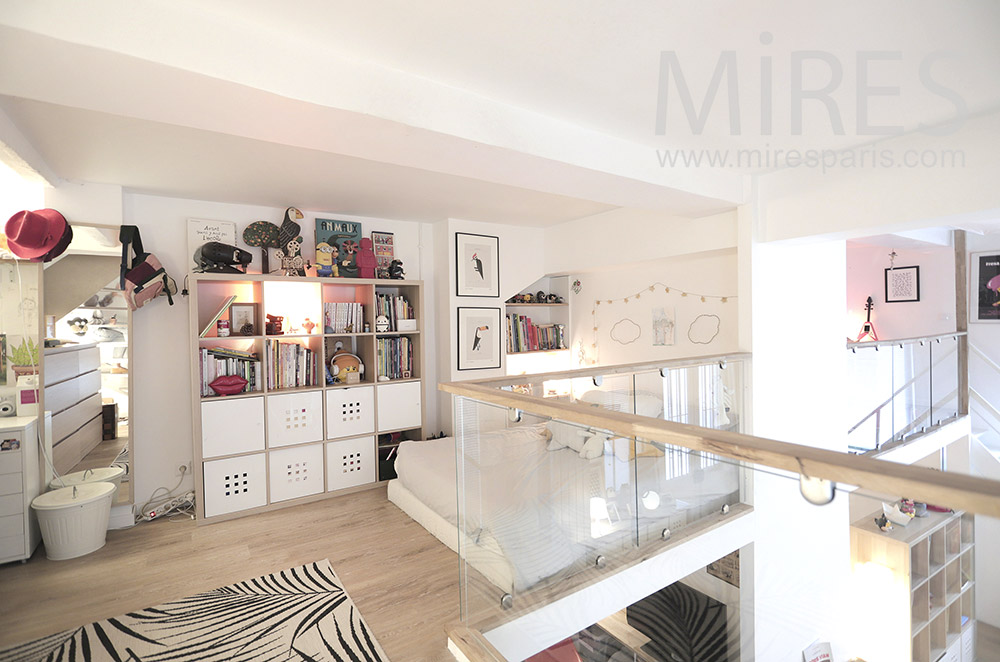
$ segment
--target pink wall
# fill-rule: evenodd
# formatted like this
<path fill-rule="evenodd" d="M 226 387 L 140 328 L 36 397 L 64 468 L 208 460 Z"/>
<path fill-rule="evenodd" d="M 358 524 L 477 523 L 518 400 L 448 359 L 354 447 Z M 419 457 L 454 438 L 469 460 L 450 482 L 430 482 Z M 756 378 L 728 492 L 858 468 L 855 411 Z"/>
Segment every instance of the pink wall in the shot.
<path fill-rule="evenodd" d="M 868 295 L 874 299 L 872 319 L 880 339 L 897 339 L 948 333 L 955 330 L 955 286 L 954 255 L 952 247 L 926 244 L 921 248 L 895 248 L 896 256 L 895 267 L 919 266 L 919 280 L 920 298 L 919 302 L 903 302 L 885 303 L 884 269 L 890 266 L 888 254 L 894 249 L 881 245 L 866 244 L 861 241 L 849 241 L 847 245 L 847 310 L 845 335 L 855 339 L 866 317 L 864 306 Z"/>

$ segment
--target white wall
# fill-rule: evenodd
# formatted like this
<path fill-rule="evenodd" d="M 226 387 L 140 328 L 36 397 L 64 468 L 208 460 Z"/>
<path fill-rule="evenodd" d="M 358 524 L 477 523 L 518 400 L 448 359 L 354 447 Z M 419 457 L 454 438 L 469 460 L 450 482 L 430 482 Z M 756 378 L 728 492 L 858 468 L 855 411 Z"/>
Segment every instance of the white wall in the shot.
<path fill-rule="evenodd" d="M 581 284 L 581 293 L 571 296 L 571 347 L 575 366 L 580 364 L 581 347 L 586 358 L 582 363 L 587 366 L 595 362 L 606 365 L 737 351 L 738 345 L 737 262 L 734 248 L 687 255 L 682 255 L 639 263 L 620 264 L 615 268 L 569 274 L 570 283 L 578 279 Z M 675 315 L 674 345 L 653 345 L 652 312 L 657 307 Z M 718 316 L 720 332 L 709 344 L 692 343 L 688 334 L 689 326 L 701 315 Z M 614 340 L 611 331 L 616 323 L 627 318 L 638 324 L 640 335 L 635 341 L 627 344 Z M 726 303 L 710 298 L 703 303 L 697 295 L 681 296 L 680 291 L 729 297 Z M 649 291 L 654 282 L 672 288 L 669 293 L 660 285 Z M 595 340 L 595 312 L 597 331 Z"/>
<path fill-rule="evenodd" d="M 134 420 L 132 425 L 135 503 L 142 505 L 158 487 L 172 487 L 177 481 L 176 467 L 191 461 L 193 456 L 190 372 L 190 344 L 187 299 L 177 296 L 173 307 L 169 307 L 165 299 L 159 299 L 134 313 L 132 370 L 133 374 Z M 124 223 L 139 225 L 145 249 L 155 253 L 180 286 L 188 269 L 191 257 L 187 242 L 187 219 L 194 218 L 236 222 L 238 240 L 245 226 L 256 220 L 281 221 L 285 209 L 190 200 L 127 193 L 124 197 Z M 429 294 L 435 289 L 435 272 L 424 273 L 427 265 L 433 263 L 432 246 L 422 244 L 428 235 L 420 223 L 354 217 L 320 212 L 319 217 L 360 221 L 366 234 L 373 230 L 395 232 L 397 256 L 403 260 L 407 279 L 425 279 L 429 339 L 433 337 L 434 300 Z M 437 428 L 436 369 L 429 364 L 425 392 L 428 431 Z M 306 217 L 301 223 L 306 245 L 303 252 L 307 256 L 313 255 L 314 212 L 303 211 Z M 252 249 L 258 267 L 259 249 Z"/>
<path fill-rule="evenodd" d="M 753 365 L 753 433 L 758 436 L 841 451 L 846 451 L 846 422 L 839 406 L 847 377 L 840 302 L 844 300 L 846 285 L 845 242 L 829 242 L 807 246 L 770 243 L 753 245 Z M 800 660 L 802 650 L 815 640 L 833 642 L 835 659 L 848 659 L 843 623 L 845 591 L 849 577 L 849 501 L 840 494 L 829 506 L 811 506 L 799 494 L 797 476 L 757 472 L 754 477 L 753 498 L 757 524 L 754 544 L 755 638 L 756 660 Z M 822 278 L 803 278 L 808 273 L 822 274 Z"/>
<path fill-rule="evenodd" d="M 866 318 L 865 303 L 868 296 L 872 297 L 874 305 L 872 319 L 880 340 L 899 339 L 955 332 L 955 261 L 953 247 L 927 244 L 925 248 L 894 248 L 851 241 L 847 245 L 847 317 L 845 335 L 854 340 Z M 895 267 L 919 266 L 919 302 L 885 302 L 884 270 L 889 267 L 889 252 L 896 251 Z"/>

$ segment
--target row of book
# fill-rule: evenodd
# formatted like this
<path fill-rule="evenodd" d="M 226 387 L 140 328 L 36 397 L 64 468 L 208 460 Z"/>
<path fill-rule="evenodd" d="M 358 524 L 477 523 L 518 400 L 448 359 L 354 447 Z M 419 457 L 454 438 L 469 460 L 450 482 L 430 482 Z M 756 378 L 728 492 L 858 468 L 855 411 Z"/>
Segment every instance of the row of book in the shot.
<path fill-rule="evenodd" d="M 376 339 L 377 365 L 377 374 L 381 377 L 387 377 L 391 379 L 405 379 L 413 377 L 413 348 L 411 340 L 406 336 L 389 338 L 380 338 Z"/>
<path fill-rule="evenodd" d="M 247 380 L 248 383 L 243 392 L 253 392 L 261 389 L 260 370 L 260 361 L 254 354 L 230 348 L 218 347 L 216 348 L 200 348 L 200 371 L 201 379 L 200 388 L 202 397 L 214 397 L 216 393 L 209 385 L 219 376 L 235 375 Z"/>
<path fill-rule="evenodd" d="M 324 304 L 324 333 L 359 333 L 364 331 L 364 305 L 357 302 L 333 302 Z"/>
<path fill-rule="evenodd" d="M 529 317 L 510 312 L 506 315 L 507 337 L 507 353 L 514 353 L 530 351 L 565 349 L 565 326 L 561 324 L 534 324 Z"/>
<path fill-rule="evenodd" d="M 389 331 L 398 331 L 398 320 L 405 319 L 415 319 L 415 315 L 413 307 L 404 296 L 384 293 L 376 293 L 375 300 L 375 312 L 376 316 L 382 315 L 388 318 L 389 322 Z"/>
<path fill-rule="evenodd" d="M 317 385 L 317 369 L 316 352 L 296 343 L 281 342 L 268 340 L 267 345 L 268 358 L 267 365 L 267 386 L 268 390 L 300 387 Z"/>

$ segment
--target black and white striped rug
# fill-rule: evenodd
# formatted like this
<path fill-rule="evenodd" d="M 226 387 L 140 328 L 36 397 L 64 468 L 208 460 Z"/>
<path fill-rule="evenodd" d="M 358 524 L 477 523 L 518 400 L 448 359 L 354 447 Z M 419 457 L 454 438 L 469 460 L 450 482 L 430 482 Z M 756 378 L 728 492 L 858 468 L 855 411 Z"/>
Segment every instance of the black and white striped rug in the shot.
<path fill-rule="evenodd" d="M 295 661 L 314 662 L 385 662 L 389 661 L 326 559 L 98 622 L 0 651 L 0 662 L 76 661 L 149 662 Z"/>

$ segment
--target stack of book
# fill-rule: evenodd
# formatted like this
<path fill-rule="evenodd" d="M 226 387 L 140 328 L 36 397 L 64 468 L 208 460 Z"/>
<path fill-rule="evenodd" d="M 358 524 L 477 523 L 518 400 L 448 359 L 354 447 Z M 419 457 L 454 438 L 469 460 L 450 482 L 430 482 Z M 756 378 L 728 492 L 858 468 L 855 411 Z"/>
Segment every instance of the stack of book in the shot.
<path fill-rule="evenodd" d="M 376 293 L 375 306 L 376 304 L 376 316 L 383 315 L 387 317 L 389 321 L 389 331 L 398 331 L 398 320 L 407 319 L 415 319 L 415 314 L 413 308 L 404 296 L 384 293 Z"/>
<path fill-rule="evenodd" d="M 507 353 L 566 349 L 564 324 L 547 324 L 537 325 L 532 322 L 531 318 L 514 313 L 506 314 L 507 333 Z"/>
<path fill-rule="evenodd" d="M 272 341 L 268 341 L 267 346 L 268 354 L 267 377 L 267 385 L 269 390 L 293 388 L 316 385 L 316 361 L 315 352 L 297 343 Z"/>
<path fill-rule="evenodd" d="M 404 337 L 380 338 L 376 339 L 377 349 L 377 368 L 379 377 L 387 377 L 391 380 L 398 379 L 407 379 L 413 377 L 413 352 L 411 339 Z"/>
<path fill-rule="evenodd" d="M 256 391 L 260 389 L 260 365 L 259 358 L 253 353 L 226 347 L 200 348 L 201 397 L 213 397 L 217 394 L 209 386 L 217 377 L 228 375 L 236 375 L 246 379 L 248 383 L 243 392 Z"/>
<path fill-rule="evenodd" d="M 363 304 L 356 302 L 333 302 L 324 304 L 324 333 L 360 333 L 364 331 Z"/>

